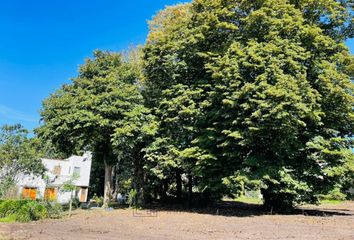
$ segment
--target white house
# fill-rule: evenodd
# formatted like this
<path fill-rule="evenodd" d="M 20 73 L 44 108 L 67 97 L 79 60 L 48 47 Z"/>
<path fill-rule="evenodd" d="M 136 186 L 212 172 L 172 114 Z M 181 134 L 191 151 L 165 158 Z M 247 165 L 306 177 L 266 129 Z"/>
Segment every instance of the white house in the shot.
<path fill-rule="evenodd" d="M 81 156 L 72 156 L 67 159 L 60 160 L 56 159 L 42 159 L 42 161 L 47 170 L 44 178 L 28 175 L 24 175 L 18 176 L 17 185 L 19 192 L 23 198 L 27 198 L 36 199 L 41 198 L 55 200 L 61 203 L 65 203 L 69 202 L 72 193 L 81 202 L 87 202 L 87 197 L 89 184 L 92 159 L 92 154 L 88 152 Z M 73 182 L 77 189 L 72 192 L 64 192 L 61 188 L 66 181 L 70 180 L 74 173 L 78 178 Z"/>

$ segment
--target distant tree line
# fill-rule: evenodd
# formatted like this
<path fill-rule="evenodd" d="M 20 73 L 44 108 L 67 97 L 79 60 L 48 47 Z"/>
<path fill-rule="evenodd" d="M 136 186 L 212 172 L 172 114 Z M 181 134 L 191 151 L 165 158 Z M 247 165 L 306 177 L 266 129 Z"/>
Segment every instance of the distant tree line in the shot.
<path fill-rule="evenodd" d="M 45 100 L 41 111 L 42 125 L 35 131 L 39 138 L 50 145 L 54 152 L 70 154 L 85 150 L 93 151 L 92 188 L 104 196 L 104 207 L 120 192 L 129 192 L 132 188 L 137 194 L 138 204 L 142 205 L 156 201 L 186 202 L 190 205 L 216 201 L 226 195 L 237 196 L 248 186 L 260 189 L 266 207 L 289 208 L 302 203 L 317 203 L 319 194 L 326 194 L 335 187 L 343 189 L 354 183 L 353 129 L 354 125 L 353 102 L 353 85 L 354 59 L 344 42 L 353 36 L 353 0 L 259 0 L 253 1 L 195 0 L 190 3 L 168 7 L 157 14 L 150 23 L 150 31 L 145 45 L 124 53 L 98 51 L 80 67 L 78 75 L 70 84 L 64 85 Z"/>

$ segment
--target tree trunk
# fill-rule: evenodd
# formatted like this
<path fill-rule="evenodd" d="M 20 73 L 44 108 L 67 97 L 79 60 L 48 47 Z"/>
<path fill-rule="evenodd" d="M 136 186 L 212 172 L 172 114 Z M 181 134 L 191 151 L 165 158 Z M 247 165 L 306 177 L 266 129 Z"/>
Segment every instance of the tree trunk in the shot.
<path fill-rule="evenodd" d="M 134 166 L 134 188 L 136 189 L 137 193 L 137 202 L 139 206 L 143 206 L 145 203 L 145 176 L 143 166 L 143 162 L 139 153 L 137 153 L 136 155 L 135 153 Z"/>
<path fill-rule="evenodd" d="M 167 197 L 168 183 L 166 179 L 164 179 L 162 183 L 161 190 L 161 198 L 162 202 L 166 203 L 167 201 Z"/>
<path fill-rule="evenodd" d="M 280 188 L 271 184 L 268 184 L 268 188 L 267 189 L 263 188 L 261 189 L 261 193 L 263 197 L 263 202 L 264 200 L 263 206 L 266 210 L 286 212 L 291 212 L 294 208 L 294 201 L 295 195 L 291 194 L 283 193 L 280 192 Z"/>
<path fill-rule="evenodd" d="M 104 193 L 103 208 L 108 208 L 108 204 L 109 205 L 112 193 L 112 172 L 113 166 L 107 163 L 106 159 L 104 160 L 105 170 L 104 188 Z"/>
<path fill-rule="evenodd" d="M 119 186 L 119 181 L 117 167 L 118 169 L 117 165 L 112 169 L 114 169 L 113 172 L 113 176 L 115 176 L 114 186 L 114 190 L 112 196 L 113 199 L 116 200 L 117 200 L 117 198 L 119 191 L 118 193 L 119 189 L 118 190 Z"/>
<path fill-rule="evenodd" d="M 190 208 L 192 207 L 193 197 L 193 178 L 191 174 L 189 172 L 188 177 L 188 207 Z"/>
<path fill-rule="evenodd" d="M 178 201 L 181 201 L 182 197 L 182 183 L 181 174 L 179 169 L 177 169 L 176 172 L 176 196 Z"/>
<path fill-rule="evenodd" d="M 146 204 L 145 193 L 145 176 L 144 172 L 143 167 L 144 166 L 140 165 L 139 172 L 139 198 L 138 200 L 140 205 L 143 206 Z"/>
<path fill-rule="evenodd" d="M 73 191 L 71 191 L 71 194 L 69 204 L 69 212 L 68 216 L 71 217 L 72 211 L 72 207 L 73 199 L 72 201 L 73 197 Z"/>

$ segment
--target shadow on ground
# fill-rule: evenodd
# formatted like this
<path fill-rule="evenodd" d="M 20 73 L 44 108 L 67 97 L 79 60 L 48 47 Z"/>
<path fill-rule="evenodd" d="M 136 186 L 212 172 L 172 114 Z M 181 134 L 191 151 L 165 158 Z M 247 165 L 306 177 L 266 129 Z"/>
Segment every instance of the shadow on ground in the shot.
<path fill-rule="evenodd" d="M 256 204 L 233 201 L 223 201 L 208 207 L 200 207 L 188 208 L 182 205 L 175 204 L 171 205 L 164 205 L 158 204 L 154 205 L 141 209 L 142 211 L 144 210 L 154 212 L 164 211 L 175 212 L 197 213 L 199 214 L 218 215 L 228 217 L 247 217 L 267 215 L 300 215 L 320 217 L 343 216 L 354 216 L 354 212 L 347 209 L 326 209 L 325 207 L 317 208 L 301 207 L 294 209 L 290 211 L 284 212 L 265 210 L 261 204 Z"/>

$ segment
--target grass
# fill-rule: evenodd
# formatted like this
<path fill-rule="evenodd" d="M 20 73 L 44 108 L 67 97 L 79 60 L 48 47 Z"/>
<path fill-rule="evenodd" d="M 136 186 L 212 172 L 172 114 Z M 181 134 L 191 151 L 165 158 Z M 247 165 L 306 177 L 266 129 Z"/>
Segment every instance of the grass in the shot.
<path fill-rule="evenodd" d="M 0 223 L 11 223 L 16 222 L 16 215 L 12 215 L 8 216 L 4 218 L 0 218 Z M 1 237 L 0 235 L 0 240 L 2 240 Z"/>
<path fill-rule="evenodd" d="M 233 201 L 245 203 L 252 204 L 263 204 L 262 199 L 249 197 L 245 196 L 241 196 L 239 197 L 234 199 L 230 198 L 223 198 L 224 201 Z"/>
<path fill-rule="evenodd" d="M 222 200 L 229 201 L 233 201 L 245 203 L 252 204 L 263 204 L 262 199 L 249 197 L 244 196 L 240 196 L 240 197 L 233 199 L 229 198 L 225 198 Z M 334 205 L 343 203 L 345 201 L 341 200 L 331 200 L 325 199 L 327 200 L 322 200 L 321 199 L 320 204 L 334 204 Z"/>
<path fill-rule="evenodd" d="M 343 200 L 322 200 L 321 199 L 320 204 L 340 204 L 344 202 Z"/>
<path fill-rule="evenodd" d="M 245 196 L 241 196 L 237 198 L 233 201 L 244 202 L 242 203 L 256 204 L 260 204 L 264 203 L 262 201 L 262 199 L 249 197 Z"/>

